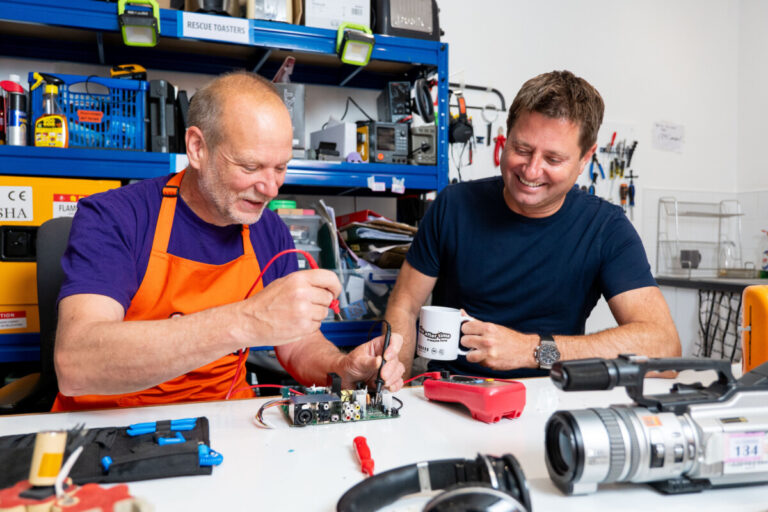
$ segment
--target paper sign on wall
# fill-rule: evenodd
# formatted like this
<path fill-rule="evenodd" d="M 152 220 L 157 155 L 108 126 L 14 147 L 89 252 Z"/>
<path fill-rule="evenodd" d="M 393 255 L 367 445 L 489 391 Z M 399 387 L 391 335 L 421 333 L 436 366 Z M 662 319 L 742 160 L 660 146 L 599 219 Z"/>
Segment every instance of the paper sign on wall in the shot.
<path fill-rule="evenodd" d="M 33 194 L 31 186 L 0 186 L 0 221 L 33 221 Z"/>
<path fill-rule="evenodd" d="M 681 153 L 684 143 L 685 131 L 684 126 L 671 123 L 661 122 L 655 122 L 653 127 L 652 142 L 653 148 L 660 150 Z"/>

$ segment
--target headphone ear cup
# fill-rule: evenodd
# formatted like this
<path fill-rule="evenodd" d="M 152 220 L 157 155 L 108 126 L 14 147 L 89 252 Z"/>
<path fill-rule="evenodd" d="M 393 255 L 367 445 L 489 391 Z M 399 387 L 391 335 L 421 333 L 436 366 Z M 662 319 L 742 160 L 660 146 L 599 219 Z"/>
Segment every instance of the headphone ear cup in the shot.
<path fill-rule="evenodd" d="M 447 487 L 445 491 L 432 498 L 424 507 L 423 512 L 481 512 L 489 510 L 496 512 L 529 512 L 530 509 L 526 508 L 510 494 L 478 482 L 464 482 Z"/>
<path fill-rule="evenodd" d="M 527 481 L 520 465 L 516 458 L 511 454 L 505 454 L 497 460 L 503 463 L 501 470 L 497 470 L 497 476 L 501 490 L 505 491 L 515 497 L 527 510 L 531 510 L 532 506 Z"/>

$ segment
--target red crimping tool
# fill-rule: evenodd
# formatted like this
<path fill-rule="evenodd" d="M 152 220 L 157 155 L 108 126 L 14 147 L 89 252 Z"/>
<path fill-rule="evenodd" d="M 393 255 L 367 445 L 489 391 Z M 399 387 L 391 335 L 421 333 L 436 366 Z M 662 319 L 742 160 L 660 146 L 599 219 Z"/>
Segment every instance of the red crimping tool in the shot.
<path fill-rule="evenodd" d="M 487 423 L 498 422 L 502 417 L 509 418 L 516 418 L 520 416 L 525 406 L 526 398 L 525 386 L 521 383 L 516 381 L 498 380 L 490 378 L 472 377 L 456 375 L 448 375 L 436 380 L 425 380 L 423 385 L 425 396 L 431 400 L 461 403 L 469 409 L 473 418 Z"/>

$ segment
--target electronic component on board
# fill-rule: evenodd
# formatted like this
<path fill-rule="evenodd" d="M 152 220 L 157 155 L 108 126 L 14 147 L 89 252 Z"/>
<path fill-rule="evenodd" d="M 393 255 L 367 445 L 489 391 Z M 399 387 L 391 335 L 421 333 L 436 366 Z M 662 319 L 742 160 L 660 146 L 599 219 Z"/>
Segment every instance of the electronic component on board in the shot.
<path fill-rule="evenodd" d="M 268 407 L 279 405 L 285 416 L 292 426 L 300 426 L 345 423 L 360 421 L 395 418 L 399 416 L 403 403 L 386 390 L 381 391 L 382 402 L 378 405 L 364 385 L 358 389 L 341 389 L 341 379 L 335 374 L 329 374 L 330 386 L 320 387 L 316 386 L 292 388 L 284 386 L 281 390 L 282 398 L 265 403 L 260 409 L 257 415 L 257 421 L 263 426 L 267 426 L 263 420 L 263 411 Z"/>

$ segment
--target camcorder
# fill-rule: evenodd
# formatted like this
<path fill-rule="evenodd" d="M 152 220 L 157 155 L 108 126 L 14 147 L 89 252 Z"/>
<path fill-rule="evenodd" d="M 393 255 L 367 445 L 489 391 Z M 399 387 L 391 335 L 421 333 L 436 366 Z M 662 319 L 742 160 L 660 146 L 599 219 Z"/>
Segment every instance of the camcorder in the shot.
<path fill-rule="evenodd" d="M 568 411 L 556 411 L 549 419 L 545 428 L 547 470 L 554 484 L 565 494 L 586 494 L 597 491 L 598 484 L 618 482 L 647 483 L 664 494 L 695 492 L 715 487 L 748 485 L 768 482 L 768 361 L 737 380 L 732 375 L 729 362 L 716 360 L 686 359 L 651 359 L 643 356 L 623 355 L 611 360 L 595 358 L 560 362 L 553 365 L 550 375 L 555 384 L 565 391 L 606 390 L 622 385 L 635 403 Z M 716 370 L 718 377 L 711 385 L 675 383 L 666 394 L 644 396 L 644 378 L 649 371 Z"/>

